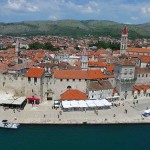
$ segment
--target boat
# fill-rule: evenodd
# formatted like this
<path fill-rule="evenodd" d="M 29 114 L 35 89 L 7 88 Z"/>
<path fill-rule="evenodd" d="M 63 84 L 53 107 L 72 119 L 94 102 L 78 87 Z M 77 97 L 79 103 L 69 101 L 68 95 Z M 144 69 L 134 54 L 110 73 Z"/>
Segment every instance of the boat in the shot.
<path fill-rule="evenodd" d="M 18 123 L 12 123 L 7 120 L 2 120 L 0 123 L 0 127 L 3 128 L 17 129 L 18 128 L 20 124 Z"/>

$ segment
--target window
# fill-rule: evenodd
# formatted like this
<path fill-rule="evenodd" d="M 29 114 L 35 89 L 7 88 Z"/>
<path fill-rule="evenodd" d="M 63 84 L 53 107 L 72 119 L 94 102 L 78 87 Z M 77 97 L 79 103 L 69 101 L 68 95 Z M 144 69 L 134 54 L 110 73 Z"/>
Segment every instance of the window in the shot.
<path fill-rule="evenodd" d="M 69 81 L 69 79 L 66 80 Z"/>
<path fill-rule="evenodd" d="M 140 77 L 140 74 L 137 76 Z"/>
<path fill-rule="evenodd" d="M 81 79 L 78 80 L 81 82 Z"/>
<path fill-rule="evenodd" d="M 64 79 L 60 79 L 61 83 L 63 80 Z"/>
<path fill-rule="evenodd" d="M 148 77 L 147 73 L 146 76 L 147 77 Z"/>
<path fill-rule="evenodd" d="M 34 78 L 34 83 L 37 83 L 37 78 Z"/>
<path fill-rule="evenodd" d="M 31 78 L 29 76 L 28 78 L 28 82 L 31 82 Z"/>
<path fill-rule="evenodd" d="M 72 87 L 71 86 L 67 86 L 67 89 L 71 89 Z"/>
<path fill-rule="evenodd" d="M 75 79 L 72 80 L 75 81 Z"/>
<path fill-rule="evenodd" d="M 142 77 L 144 77 L 144 74 L 142 74 Z"/>

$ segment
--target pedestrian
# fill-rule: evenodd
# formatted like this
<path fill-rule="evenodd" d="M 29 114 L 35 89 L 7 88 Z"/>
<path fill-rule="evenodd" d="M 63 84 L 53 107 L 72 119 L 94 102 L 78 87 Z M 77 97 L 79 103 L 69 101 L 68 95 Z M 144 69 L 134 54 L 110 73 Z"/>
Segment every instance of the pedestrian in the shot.
<path fill-rule="evenodd" d="M 58 112 L 61 114 L 59 115 L 62 115 L 62 111 Z"/>
<path fill-rule="evenodd" d="M 136 102 L 138 105 L 138 100 Z"/>
<path fill-rule="evenodd" d="M 114 117 L 116 117 L 115 113 L 113 116 Z"/>
<path fill-rule="evenodd" d="M 44 115 L 44 119 L 46 117 L 45 113 Z"/>
<path fill-rule="evenodd" d="M 59 115 L 58 113 L 58 117 L 59 119 Z"/>

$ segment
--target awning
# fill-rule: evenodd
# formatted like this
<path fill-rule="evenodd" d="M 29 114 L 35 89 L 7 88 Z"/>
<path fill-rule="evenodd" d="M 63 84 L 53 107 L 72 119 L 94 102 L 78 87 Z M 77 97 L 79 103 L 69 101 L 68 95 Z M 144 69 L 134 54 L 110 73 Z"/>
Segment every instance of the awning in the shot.
<path fill-rule="evenodd" d="M 93 100 L 86 100 L 86 105 L 87 103 L 88 107 L 96 107 L 95 102 L 94 104 Z"/>
<path fill-rule="evenodd" d="M 36 100 L 34 101 L 39 101 L 40 99 L 41 98 L 30 97 L 26 99 L 30 101 Z"/>
<path fill-rule="evenodd" d="M 62 101 L 62 104 L 63 108 L 72 108 L 70 104 L 70 101 Z"/>
<path fill-rule="evenodd" d="M 20 97 L 15 100 L 14 101 L 12 104 L 15 105 L 20 105 L 25 101 L 26 97 Z"/>
<path fill-rule="evenodd" d="M 94 100 L 94 104 L 95 103 L 97 107 L 101 107 L 105 106 L 102 101 L 101 103 L 101 100 Z"/>

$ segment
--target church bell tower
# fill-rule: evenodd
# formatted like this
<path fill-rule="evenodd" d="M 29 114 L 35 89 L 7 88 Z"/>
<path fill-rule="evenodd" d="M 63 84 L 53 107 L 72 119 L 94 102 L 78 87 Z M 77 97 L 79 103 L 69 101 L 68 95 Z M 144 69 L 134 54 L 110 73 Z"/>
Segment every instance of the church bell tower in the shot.
<path fill-rule="evenodd" d="M 125 55 L 127 50 L 127 43 L 128 37 L 127 28 L 128 27 L 124 26 L 121 38 L 120 51 L 120 55 Z"/>

